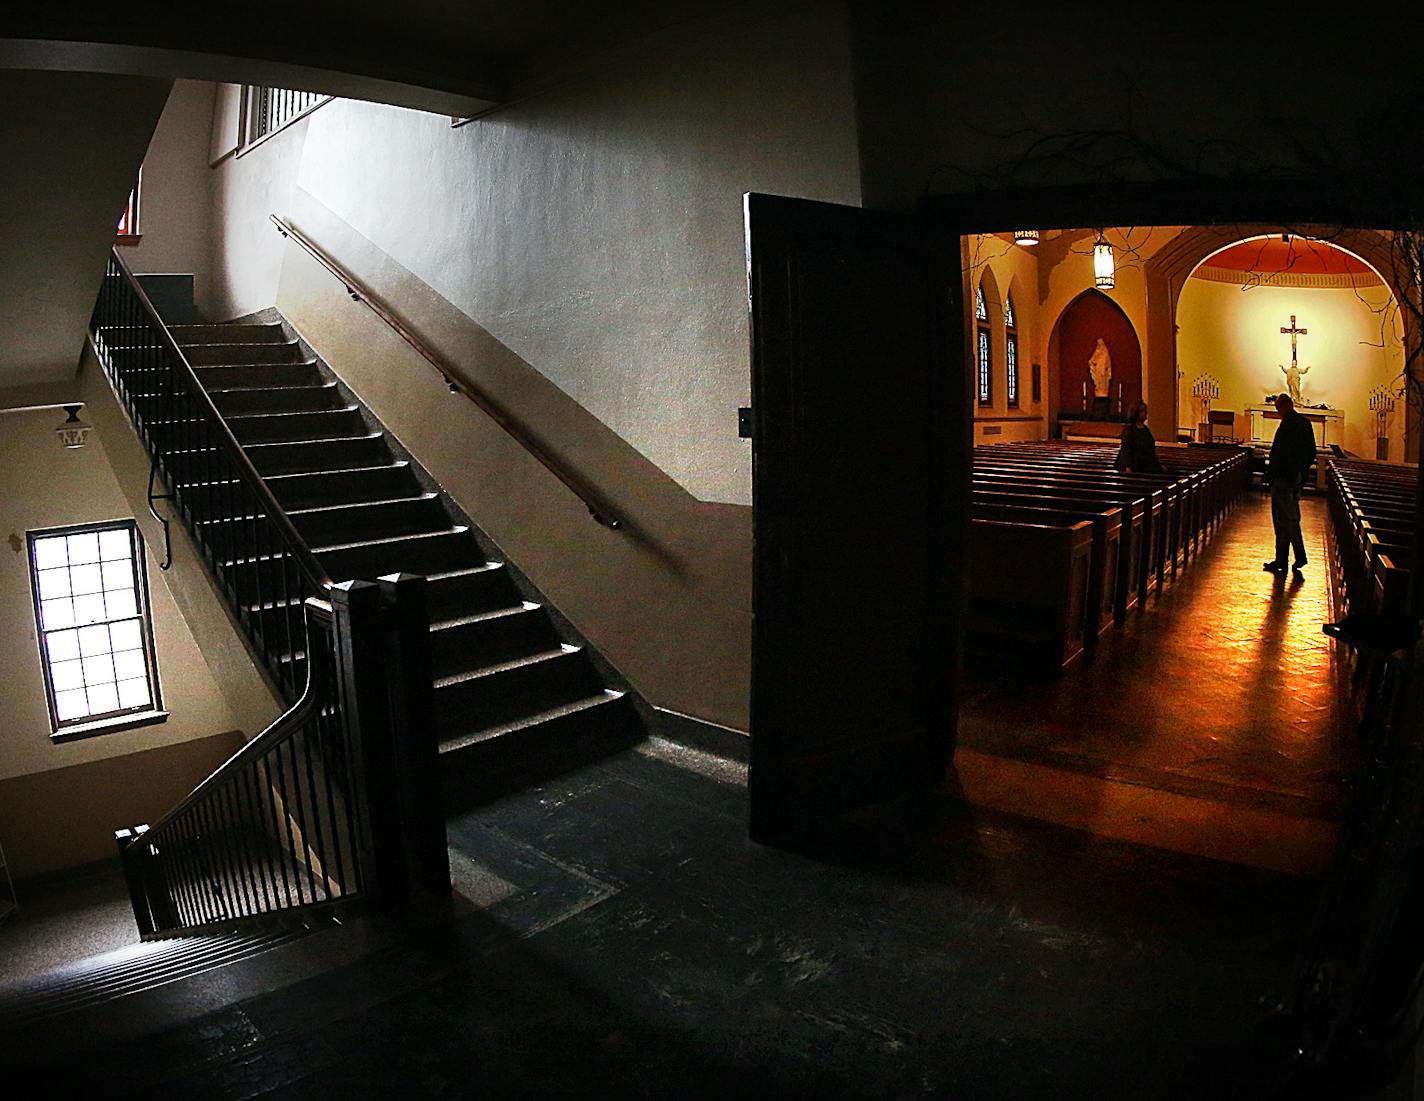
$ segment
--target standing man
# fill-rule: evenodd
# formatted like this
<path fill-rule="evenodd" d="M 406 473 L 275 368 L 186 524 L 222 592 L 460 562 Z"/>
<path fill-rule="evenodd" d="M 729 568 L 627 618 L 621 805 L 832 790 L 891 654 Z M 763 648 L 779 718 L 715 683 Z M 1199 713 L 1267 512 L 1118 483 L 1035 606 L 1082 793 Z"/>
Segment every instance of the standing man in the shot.
<path fill-rule="evenodd" d="M 1299 502 L 1304 480 L 1317 454 L 1312 425 L 1296 411 L 1291 397 L 1283 393 L 1276 396 L 1275 405 L 1281 420 L 1270 450 L 1268 474 L 1271 484 L 1271 504 L 1275 543 L 1275 558 L 1264 563 L 1264 570 L 1280 574 L 1286 572 L 1288 548 L 1294 551 L 1294 570 L 1299 571 L 1307 562 L 1300 524 Z"/>

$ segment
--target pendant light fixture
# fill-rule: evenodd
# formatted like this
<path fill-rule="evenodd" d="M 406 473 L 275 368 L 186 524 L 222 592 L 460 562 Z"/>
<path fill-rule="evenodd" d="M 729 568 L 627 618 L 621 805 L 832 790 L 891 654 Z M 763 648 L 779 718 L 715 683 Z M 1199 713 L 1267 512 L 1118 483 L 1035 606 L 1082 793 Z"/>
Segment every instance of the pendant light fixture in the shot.
<path fill-rule="evenodd" d="M 1013 231 L 1014 243 L 1022 246 L 1029 247 L 1037 245 L 1040 240 L 1040 231 L 1033 229 L 1020 229 Z"/>
<path fill-rule="evenodd" d="M 1093 250 L 1095 286 L 1100 289 L 1112 289 L 1115 285 L 1115 261 L 1112 247 L 1105 238 L 1104 230 L 1099 229 Z"/>

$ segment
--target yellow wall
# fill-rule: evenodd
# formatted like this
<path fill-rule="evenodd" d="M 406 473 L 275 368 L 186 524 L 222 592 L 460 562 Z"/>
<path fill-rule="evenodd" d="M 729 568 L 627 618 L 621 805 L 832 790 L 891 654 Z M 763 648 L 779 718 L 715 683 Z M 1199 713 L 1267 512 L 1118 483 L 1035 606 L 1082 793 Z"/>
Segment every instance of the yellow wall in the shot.
<path fill-rule="evenodd" d="M 113 792 L 75 784 L 44 784 L 43 815 L 22 814 L 15 808 L 40 806 L 28 797 L 41 773 L 80 768 L 69 776 L 89 776 L 163 793 L 188 791 L 238 742 L 234 718 L 160 571 L 153 542 L 149 539 L 147 561 L 155 646 L 163 705 L 171 713 L 166 723 L 59 744 L 52 741 L 37 644 L 25 538 L 27 530 L 136 516 L 107 456 L 103 435 L 96 431 L 82 450 L 62 450 L 53 434 L 64 413 L 46 410 L 0 415 L 8 460 L 0 466 L 0 633 L 10 642 L 0 653 L 0 797 L 7 809 L 0 818 L 1 839 L 18 875 L 97 858 L 112 850 L 112 829 L 134 823 L 110 820 L 99 811 L 105 806 L 131 806 Z M 116 758 L 152 750 L 141 770 L 115 763 Z M 143 808 L 156 815 L 167 807 L 152 796 Z M 177 745 L 202 740 L 205 748 L 171 753 Z"/>
<path fill-rule="evenodd" d="M 1032 364 L 1044 362 L 1040 353 L 1045 341 L 1040 318 L 1038 262 L 1033 248 L 1015 245 L 1003 235 L 971 235 L 966 242 L 966 322 L 971 352 L 968 358 L 972 394 L 976 394 L 977 356 L 975 349 L 974 292 L 987 272 L 993 362 L 992 405 L 974 405 L 975 444 L 1043 439 L 1046 431 L 1046 412 L 1048 405 L 1048 380 L 1046 363 L 1042 368 L 1041 401 L 1032 400 Z M 1006 330 L 1002 304 L 1009 293 L 1013 297 L 1018 343 L 1019 407 L 1011 409 L 1007 403 Z"/>
<path fill-rule="evenodd" d="M 1293 313 L 1309 333 L 1299 338 L 1299 363 L 1312 369 L 1302 380 L 1303 404 L 1326 404 L 1344 410 L 1344 448 L 1362 456 L 1374 458 L 1374 418 L 1368 406 L 1370 392 L 1375 386 L 1395 384 L 1403 369 L 1402 347 L 1386 309 L 1392 298 L 1384 286 L 1357 289 L 1259 286 L 1248 287 L 1192 277 L 1184 285 L 1177 312 L 1177 342 L 1183 424 L 1197 419 L 1190 388 L 1200 375 L 1209 374 L 1220 383 L 1222 392 L 1212 407 L 1238 412 L 1238 435 L 1245 435 L 1244 408 L 1286 388 L 1279 364 L 1290 364 L 1290 338 L 1279 332 Z M 1404 411 L 1401 400 L 1391 428 L 1391 459 L 1402 459 Z"/>

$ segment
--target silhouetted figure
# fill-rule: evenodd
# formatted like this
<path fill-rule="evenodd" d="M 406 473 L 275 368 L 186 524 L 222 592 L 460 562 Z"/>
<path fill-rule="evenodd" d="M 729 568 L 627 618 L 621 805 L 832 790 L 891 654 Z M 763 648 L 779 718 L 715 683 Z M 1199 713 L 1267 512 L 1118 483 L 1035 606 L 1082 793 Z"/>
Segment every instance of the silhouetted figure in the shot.
<path fill-rule="evenodd" d="M 1281 394 L 1274 400 L 1281 419 L 1269 454 L 1268 475 L 1271 485 L 1272 518 L 1275 537 L 1275 557 L 1262 565 L 1265 570 L 1277 573 L 1286 572 L 1288 550 L 1294 550 L 1294 569 L 1299 571 L 1307 562 L 1300 524 L 1299 502 L 1305 476 L 1316 457 L 1316 447 L 1312 425 L 1296 411 L 1289 395 Z"/>
<path fill-rule="evenodd" d="M 1115 468 L 1126 473 L 1164 473 L 1156 454 L 1155 438 L 1147 426 L 1148 406 L 1144 401 L 1138 400 L 1131 407 L 1128 423 L 1120 436 L 1121 446 L 1114 463 Z"/>

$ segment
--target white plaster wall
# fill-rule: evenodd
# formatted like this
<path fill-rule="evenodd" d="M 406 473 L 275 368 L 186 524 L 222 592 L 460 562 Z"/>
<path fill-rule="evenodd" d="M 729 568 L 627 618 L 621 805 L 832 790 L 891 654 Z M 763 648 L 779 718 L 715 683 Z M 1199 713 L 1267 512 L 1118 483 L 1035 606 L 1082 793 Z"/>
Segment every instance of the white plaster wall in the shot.
<path fill-rule="evenodd" d="M 454 130 L 443 117 L 358 102 L 335 102 L 266 144 L 220 165 L 217 201 L 221 258 L 228 269 L 219 300 L 234 315 L 272 304 L 281 253 L 265 217 L 290 210 L 289 188 L 299 186 L 511 349 L 701 500 L 750 503 L 750 449 L 735 434 L 735 409 L 748 400 L 746 293 L 741 194 L 751 189 L 855 204 L 860 194 L 848 32 L 840 15 L 800 8 L 747 25 L 701 30 L 610 71 L 587 77 Z"/>
<path fill-rule="evenodd" d="M 53 410 L 2 415 L 7 459 L 0 467 L 0 568 L 0 631 L 10 644 L 0 649 L 0 780 L 95 761 L 231 731 L 237 726 L 169 590 L 150 542 L 147 563 L 156 655 L 164 707 L 172 713 L 165 724 L 59 744 L 52 743 L 37 642 L 25 539 L 27 530 L 135 516 L 107 456 L 103 437 L 96 431 L 82 450 L 61 449 L 53 433 L 63 414 Z"/>
<path fill-rule="evenodd" d="M 1286 389 L 1279 366 L 1290 361 L 1289 337 L 1280 333 L 1293 313 L 1309 333 L 1299 338 L 1299 364 L 1312 368 L 1301 384 L 1303 404 L 1325 404 L 1345 410 L 1344 448 L 1364 457 L 1374 458 L 1374 419 L 1369 407 L 1370 390 L 1383 384 L 1397 387 L 1403 368 L 1403 353 L 1387 288 L 1296 288 L 1238 285 L 1191 278 L 1184 285 L 1178 304 L 1177 360 L 1181 376 L 1180 407 L 1186 416 L 1195 417 L 1191 386 L 1199 375 L 1208 374 L 1220 381 L 1222 393 L 1212 407 L 1237 411 L 1239 434 L 1245 434 L 1245 407 Z M 1403 405 L 1401 400 L 1392 430 L 1392 459 L 1402 459 Z"/>
<path fill-rule="evenodd" d="M 186 272 L 195 275 L 194 298 L 201 311 L 210 307 L 212 255 L 212 175 L 208 166 L 208 149 L 214 111 L 215 85 L 207 82 L 180 80 L 174 84 L 144 158 L 140 217 L 141 243 L 123 250 L 130 265 L 138 273 Z"/>

